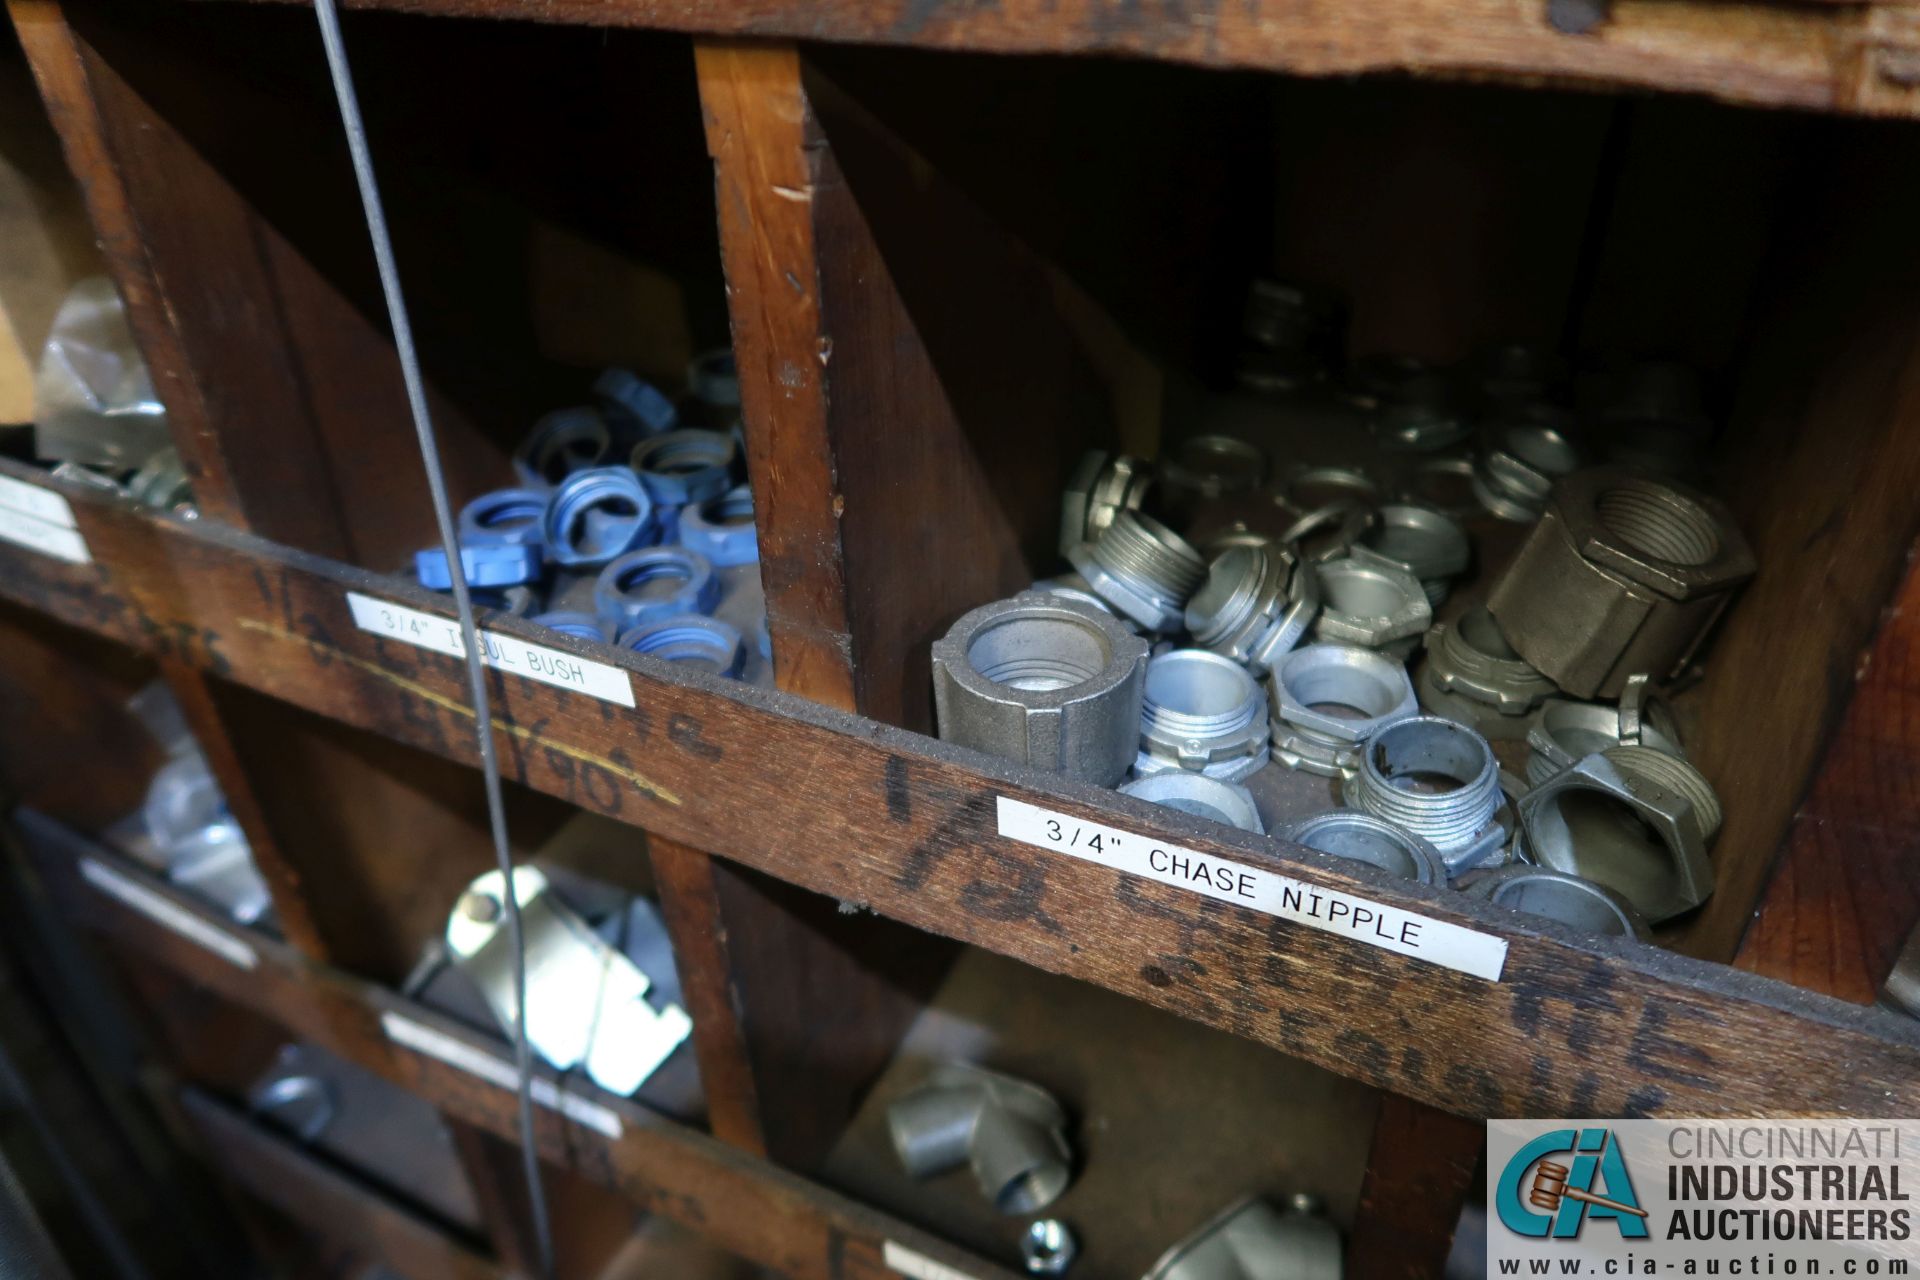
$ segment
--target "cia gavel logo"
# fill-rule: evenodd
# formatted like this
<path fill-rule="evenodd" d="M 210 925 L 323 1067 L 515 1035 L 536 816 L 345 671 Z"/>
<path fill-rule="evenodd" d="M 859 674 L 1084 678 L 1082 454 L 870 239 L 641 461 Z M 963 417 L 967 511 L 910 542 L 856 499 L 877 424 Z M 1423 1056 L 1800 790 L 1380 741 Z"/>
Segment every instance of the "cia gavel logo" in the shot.
<path fill-rule="evenodd" d="M 1627 1163 L 1611 1129 L 1603 1127 L 1568 1127 L 1539 1132 L 1506 1159 L 1495 1190 L 1493 1206 L 1501 1223 L 1517 1236 L 1573 1240 L 1592 1219 L 1603 1220 L 1628 1241 L 1649 1238 L 1649 1213 L 1641 1207 Z"/>
<path fill-rule="evenodd" d="M 1537 1167 L 1528 1200 L 1531 1205 L 1548 1213 L 1556 1213 L 1563 1198 L 1576 1200 L 1589 1205 L 1599 1206 L 1645 1219 L 1649 1215 L 1641 1208 L 1579 1189 L 1567 1187 L 1568 1167 L 1554 1162 L 1542 1160 Z"/>

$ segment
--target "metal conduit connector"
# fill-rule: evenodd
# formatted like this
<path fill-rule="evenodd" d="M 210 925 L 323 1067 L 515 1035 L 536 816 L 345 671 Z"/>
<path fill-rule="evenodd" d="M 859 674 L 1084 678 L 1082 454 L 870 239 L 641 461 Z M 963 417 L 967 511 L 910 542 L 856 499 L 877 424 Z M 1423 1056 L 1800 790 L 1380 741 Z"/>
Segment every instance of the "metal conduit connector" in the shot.
<path fill-rule="evenodd" d="M 1028 593 L 969 611 L 931 649 L 938 734 L 945 740 L 1101 786 L 1115 786 L 1132 766 L 1137 751 L 1149 646 L 1111 615 L 1052 596 Z"/>
<path fill-rule="evenodd" d="M 513 465 L 523 484 L 531 487 L 558 484 L 574 473 L 599 467 L 605 463 L 612 446 L 611 432 L 602 414 L 592 407 L 574 407 L 551 412 L 540 418 L 515 454 Z"/>
<path fill-rule="evenodd" d="M 1437 850 L 1425 839 L 1370 814 L 1350 809 L 1341 809 L 1322 813 L 1298 822 L 1284 833 L 1287 839 L 1325 854 L 1366 863 L 1395 876 L 1428 885 L 1447 883 L 1447 870 Z"/>
<path fill-rule="evenodd" d="M 1073 1231 L 1059 1219 L 1041 1219 L 1030 1224 L 1021 1241 L 1022 1260 L 1028 1274 L 1052 1276 L 1063 1275 L 1070 1269 L 1078 1254 L 1078 1241 Z"/>
<path fill-rule="evenodd" d="M 705 556 L 712 564 L 723 567 L 752 563 L 757 560 L 757 536 L 752 495 L 748 486 L 740 485 L 723 494 L 690 506 L 680 513 L 679 536 L 684 546 Z"/>
<path fill-rule="evenodd" d="M 701 554 L 677 547 L 659 547 L 627 553 L 608 563 L 594 582 L 595 611 L 621 629 L 638 627 L 678 615 L 710 613 L 719 596 L 719 582 L 711 564 Z"/>
<path fill-rule="evenodd" d="M 624 467 L 602 467 L 577 472 L 565 478 L 550 496 L 541 529 L 548 558 L 561 568 L 596 568 L 637 547 L 646 545 L 656 531 L 653 500 L 632 470 Z"/>
<path fill-rule="evenodd" d="M 671 400 L 655 386 L 625 368 L 612 367 L 603 371 L 592 386 L 603 415 L 629 423 L 631 431 L 649 435 L 670 431 L 678 425 L 678 412 Z"/>
<path fill-rule="evenodd" d="M 459 555 L 468 585 L 473 588 L 500 588 L 532 582 L 540 576 L 542 561 L 539 546 L 498 544 L 460 548 Z M 429 548 L 415 553 L 415 568 L 418 581 L 430 590 L 449 591 L 453 587 L 449 561 L 442 548 Z"/>
<path fill-rule="evenodd" d="M 1295 648 L 1305 635 L 1319 606 L 1319 577 L 1285 545 L 1261 539 L 1257 545 L 1230 545 L 1216 555 L 1209 567 L 1207 579 L 1185 607 L 1185 622 L 1195 644 L 1239 663 L 1258 674 L 1264 674 L 1278 658 Z"/>
<path fill-rule="evenodd" d="M 1361 743 L 1384 726 L 1417 715 L 1419 708 L 1404 666 L 1374 651 L 1347 645 L 1315 644 L 1291 652 L 1274 667 L 1271 683 L 1272 715 L 1275 722 L 1273 753 L 1286 767 L 1336 778 L 1358 767 Z"/>
<path fill-rule="evenodd" d="M 1518 656 L 1507 643 L 1489 611 L 1483 605 L 1466 612 L 1453 625 L 1437 624 L 1426 635 L 1426 674 L 1437 690 L 1471 700 L 1507 716 L 1521 716 L 1558 691 L 1554 683 Z"/>
<path fill-rule="evenodd" d="M 1137 458 L 1093 449 L 1084 454 L 1074 468 L 1063 493 L 1059 551 L 1067 557 L 1080 545 L 1098 540 L 1121 510 L 1140 510 L 1155 480 L 1151 464 Z"/>
<path fill-rule="evenodd" d="M 1711 784 L 1688 762 L 1648 746 L 1617 746 L 1584 758 L 1533 788 L 1519 803 L 1525 857 L 1533 863 L 1597 882 L 1623 895 L 1654 925 L 1699 906 L 1712 894 L 1715 876 L 1706 850 L 1722 819 L 1720 804 Z"/>
<path fill-rule="evenodd" d="M 1430 507 L 1408 504 L 1391 504 L 1378 508 L 1375 525 L 1360 536 L 1359 546 L 1405 571 L 1421 582 L 1431 608 L 1436 607 L 1446 599 L 1452 579 L 1465 572 L 1470 560 L 1470 544 L 1465 528 L 1454 518 Z"/>
<path fill-rule="evenodd" d="M 1753 556 L 1725 507 L 1716 500 L 1674 483 L 1626 469 L 1608 468 L 1578 472 L 1555 485 L 1545 512 L 1489 595 L 1488 606 L 1509 643 L 1522 657 L 1574 697 L 1617 696 L 1631 673 L 1646 672 L 1663 679 L 1684 663 L 1708 628 L 1755 569 Z"/>
<path fill-rule="evenodd" d="M 1210 434 L 1187 438 L 1174 447 L 1171 457 L 1163 458 L 1160 469 L 1160 482 L 1176 502 L 1217 501 L 1228 495 L 1258 489 L 1265 480 L 1268 466 L 1266 454 L 1255 445 L 1230 436 Z"/>
<path fill-rule="evenodd" d="M 1244 786 L 1192 772 L 1174 770 L 1145 776 L 1123 784 L 1119 789 L 1123 793 L 1158 805 L 1215 821 L 1257 834 L 1265 833 L 1252 793 Z"/>
<path fill-rule="evenodd" d="M 1065 1139 L 1066 1113 L 1048 1092 L 1030 1083 L 960 1062 L 936 1065 L 926 1085 L 894 1102 L 888 1109 L 888 1124 L 895 1152 L 909 1175 L 922 1180 L 967 1163 L 985 1197 L 1003 1214 L 1034 1213 L 1057 1199 L 1071 1181 L 1071 1152 Z"/>
<path fill-rule="evenodd" d="M 1472 481 L 1474 492 L 1489 513 L 1504 520 L 1528 524 L 1538 518 L 1556 481 L 1580 466 L 1581 456 L 1572 441 L 1573 424 L 1571 415 L 1555 407 L 1536 404 L 1509 408 L 1487 430 L 1487 442 L 1475 461 Z"/>
<path fill-rule="evenodd" d="M 1131 629 L 1138 631 L 1138 624 L 1116 614 L 1109 603 L 1093 593 L 1086 580 L 1077 573 L 1069 572 L 1052 578 L 1036 580 L 1029 588 L 1029 592 L 1055 596 L 1115 617 Z"/>
<path fill-rule="evenodd" d="M 657 504 L 682 507 L 722 495 L 732 486 L 732 470 L 737 450 L 733 439 L 728 433 L 695 429 L 677 429 L 654 436 L 633 447 L 630 464 Z"/>
<path fill-rule="evenodd" d="M 612 639 L 612 625 L 595 614 L 571 610 L 556 610 L 535 615 L 529 618 L 530 622 L 567 635 L 584 640 L 606 642 Z"/>
<path fill-rule="evenodd" d="M 1275 496 L 1277 505 L 1294 512 L 1311 512 L 1328 505 L 1347 504 L 1372 507 L 1381 496 L 1378 482 L 1364 470 L 1355 466 L 1325 465 L 1298 465 L 1289 471 Z"/>
<path fill-rule="evenodd" d="M 1276 540 L 1295 549 L 1296 555 L 1303 560 L 1315 562 L 1339 558 L 1346 555 L 1376 521 L 1375 509 L 1369 505 L 1343 500 L 1319 507 L 1300 516 L 1287 526 Z"/>
<path fill-rule="evenodd" d="M 1484 509 L 1473 488 L 1475 464 L 1471 458 L 1451 455 L 1426 459 L 1415 467 L 1406 484 L 1405 497 L 1410 502 L 1431 507 L 1457 519 L 1469 519 L 1482 515 Z"/>
<path fill-rule="evenodd" d="M 1142 1280 L 1339 1280 L 1343 1275 L 1343 1247 L 1339 1231 L 1323 1217 L 1317 1198 L 1303 1195 L 1293 1197 L 1285 1214 L 1253 1197 L 1234 1204 L 1161 1256 Z"/>
<path fill-rule="evenodd" d="M 1147 667 L 1141 717 L 1140 750 L 1134 766 L 1135 776 L 1144 777 L 1170 770 L 1186 770 L 1229 782 L 1241 782 L 1265 765 L 1269 757 L 1269 717 L 1267 700 L 1259 684 L 1237 662 L 1205 650 L 1185 648 L 1153 657 Z"/>
<path fill-rule="evenodd" d="M 731 347 L 718 347 L 700 353 L 690 362 L 687 378 L 688 388 L 693 397 L 709 407 L 720 410 L 737 410 L 742 404 L 736 358 Z"/>
<path fill-rule="evenodd" d="M 1315 641 L 1348 644 L 1403 655 L 1410 652 L 1432 623 L 1432 610 L 1420 581 L 1404 569 L 1359 547 L 1337 559 L 1318 562 L 1314 567 L 1318 575 L 1322 604 L 1310 631 Z"/>
<path fill-rule="evenodd" d="M 1526 768 L 1527 781 L 1537 786 L 1580 759 L 1619 745 L 1646 746 L 1686 760 L 1687 756 L 1670 712 L 1648 685 L 1642 673 L 1629 678 L 1618 706 L 1554 699 L 1542 707 L 1526 734 L 1530 750 Z"/>
<path fill-rule="evenodd" d="M 1121 510 L 1097 540 L 1074 548 L 1067 557 L 1093 591 L 1116 609 L 1154 633 L 1169 633 L 1183 627 L 1185 604 L 1206 578 L 1207 564 L 1189 543 L 1159 522 L 1134 510 Z"/>
<path fill-rule="evenodd" d="M 698 614 L 681 614 L 630 628 L 618 635 L 617 647 L 651 655 L 666 661 L 693 666 L 718 676 L 733 678 L 739 674 L 745 657 L 744 641 L 739 631 L 728 623 Z"/>
<path fill-rule="evenodd" d="M 1363 745 L 1360 767 L 1345 779 L 1344 802 L 1423 837 L 1438 850 L 1451 875 L 1492 860 L 1503 852 L 1510 836 L 1511 816 L 1506 810 L 1497 760 L 1487 740 L 1471 729 L 1440 717 L 1416 716 L 1381 727 Z"/>
<path fill-rule="evenodd" d="M 458 519 L 459 539 L 463 546 L 497 545 L 501 544 L 542 546 L 542 527 L 550 493 L 544 488 L 508 488 L 482 494 L 461 508 Z"/>
<path fill-rule="evenodd" d="M 1515 863 L 1471 877 L 1460 886 L 1468 894 L 1504 907 L 1551 920 L 1588 933 L 1614 937 L 1631 937 L 1645 942 L 1651 935 L 1645 919 L 1624 896 L 1605 886 L 1581 877 L 1523 863 Z"/>

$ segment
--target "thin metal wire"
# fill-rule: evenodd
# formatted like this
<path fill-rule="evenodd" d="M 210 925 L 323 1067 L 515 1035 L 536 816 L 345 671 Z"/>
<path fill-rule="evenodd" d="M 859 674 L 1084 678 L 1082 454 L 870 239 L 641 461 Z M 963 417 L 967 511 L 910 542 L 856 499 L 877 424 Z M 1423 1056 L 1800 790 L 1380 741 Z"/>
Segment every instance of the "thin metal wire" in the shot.
<path fill-rule="evenodd" d="M 503 897 L 513 961 L 518 1110 L 522 1163 L 531 1209 L 539 1276 L 553 1276 L 553 1250 L 547 1206 L 535 1142 L 531 1052 L 526 1030 L 526 980 L 524 939 L 507 833 L 500 772 L 493 738 L 487 684 L 471 596 L 461 560 L 452 512 L 409 319 L 341 32 L 335 0 L 315 0 L 315 8 L 383 289 L 442 546 L 448 560 L 472 700 L 496 862 L 505 881 Z"/>

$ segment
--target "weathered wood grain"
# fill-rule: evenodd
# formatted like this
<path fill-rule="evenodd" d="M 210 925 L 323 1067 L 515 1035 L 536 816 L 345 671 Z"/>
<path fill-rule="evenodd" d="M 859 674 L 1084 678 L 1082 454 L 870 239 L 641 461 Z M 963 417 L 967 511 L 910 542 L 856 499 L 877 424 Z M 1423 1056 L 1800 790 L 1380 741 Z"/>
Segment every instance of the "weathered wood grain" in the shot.
<path fill-rule="evenodd" d="M 1920 1030 L 1907 1021 L 1650 948 L 1580 937 L 1449 893 L 1365 878 L 1365 869 L 1012 766 L 838 712 L 497 619 L 489 626 L 628 671 L 638 704 L 632 711 L 504 674 L 496 678 L 497 737 L 505 770 L 523 784 L 915 926 L 1107 987 L 1460 1115 L 1742 1114 L 1768 1110 L 1882 1114 L 1920 1101 Z M 183 660 L 323 714 L 471 764 L 475 754 L 458 661 L 356 630 L 343 597 L 357 589 L 444 616 L 446 602 L 427 592 L 213 526 L 159 518 L 63 485 L 97 560 L 81 569 L 13 548 L 0 549 L 0 592 L 76 625 Z M 1504 980 L 1493 984 L 1007 840 L 996 833 L 995 796 L 1031 802 L 1218 856 L 1239 859 L 1504 937 L 1510 944 Z"/>
<path fill-rule="evenodd" d="M 1560 33 L 1547 22 L 1545 5 L 1506 0 L 1416 0 L 1298 4 L 1277 0 L 1212 0 L 1190 5 L 1143 5 L 1094 0 L 751 0 L 694 5 L 680 0 L 354 0 L 354 4 L 419 13 L 651 27 L 701 34 L 881 44 L 994 53 L 1115 54 L 1163 59 L 1213 67 L 1252 67 L 1305 75 L 1399 72 L 1673 90 L 1747 103 L 1907 116 L 1920 109 L 1920 90 L 1905 71 L 1916 36 L 1906 4 L 1751 4 L 1709 0 L 1618 0 L 1605 24 L 1581 37 Z"/>
<path fill-rule="evenodd" d="M 1443 1274 L 1461 1212 L 1465 1205 L 1486 1144 L 1483 1126 L 1391 1094 L 1383 1094 L 1370 1148 L 1367 1171 L 1353 1228 L 1348 1236 L 1348 1265 L 1355 1275 L 1393 1280 L 1435 1280 Z"/>
<path fill-rule="evenodd" d="M 1011 1280 L 1013 1274 L 637 1105 L 541 1068 L 541 1078 L 618 1118 L 619 1137 L 573 1122 L 547 1106 L 535 1109 L 541 1158 L 623 1193 L 638 1206 L 684 1224 L 731 1252 L 801 1280 L 878 1280 L 895 1275 L 880 1262 L 888 1239 L 980 1280 Z M 76 874 L 80 856 L 104 859 L 205 922 L 231 932 L 230 924 L 158 881 L 29 812 L 17 819 L 41 875 L 64 913 L 101 932 L 130 954 L 187 976 L 219 997 L 279 1023 L 286 1030 L 421 1095 L 453 1118 L 510 1141 L 517 1134 L 513 1093 L 388 1039 L 381 1015 L 397 1013 L 459 1045 L 506 1063 L 510 1060 L 505 1044 L 358 980 L 304 961 L 290 949 L 261 936 L 245 935 L 260 961 L 252 970 L 238 968 L 88 886 Z"/>

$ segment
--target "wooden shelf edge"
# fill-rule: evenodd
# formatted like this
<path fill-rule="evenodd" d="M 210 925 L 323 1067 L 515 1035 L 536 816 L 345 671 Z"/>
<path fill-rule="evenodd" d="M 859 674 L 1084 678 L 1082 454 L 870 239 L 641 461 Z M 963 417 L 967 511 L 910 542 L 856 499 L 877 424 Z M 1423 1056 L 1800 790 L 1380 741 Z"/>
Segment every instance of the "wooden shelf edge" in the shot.
<path fill-rule="evenodd" d="M 220 997 L 273 1021 L 293 1034 L 421 1096 L 449 1117 L 511 1142 L 518 1136 L 509 1052 L 503 1042 L 367 982 L 306 960 L 278 941 L 242 928 L 141 868 L 29 810 L 14 815 L 35 870 L 60 912 L 128 952 L 171 969 Z M 981 1280 L 1013 1280 L 1013 1273 L 633 1102 L 541 1067 L 536 1120 L 541 1157 L 619 1192 L 644 1209 L 671 1218 L 731 1253 L 803 1280 L 892 1275 L 883 1260 L 890 1245 Z"/>
<path fill-rule="evenodd" d="M 1367 869 L 966 752 L 843 713 L 496 618 L 488 627 L 623 669 L 638 703 L 632 710 L 515 676 L 496 677 L 496 735 L 505 769 L 515 780 L 593 811 L 933 932 L 1107 988 L 1463 1116 L 1724 1113 L 1765 1109 L 1883 1114 L 1902 1099 L 1920 1106 L 1920 1029 L 1906 1020 L 1649 947 L 1586 937 L 1445 891 L 1369 876 Z M 8 463 L 0 471 L 66 494 L 95 561 L 80 567 L 8 545 L 0 548 L 0 594 L 67 623 L 189 664 L 315 712 L 470 765 L 476 756 L 458 659 L 380 638 L 355 626 L 344 596 L 354 590 L 444 617 L 446 601 L 401 581 L 310 557 L 212 524 L 161 517 Z M 1497 936 L 1508 945 L 1503 979 L 1490 982 L 1000 836 L 996 816 L 1001 797 L 1285 875 L 1304 883 Z"/>
<path fill-rule="evenodd" d="M 1350 0 L 1338 5 L 1298 6 L 1270 0 L 1227 6 L 1115 6 L 1096 0 L 1005 0 L 988 6 L 949 0 L 778 0 L 696 4 L 667 0 L 347 0 L 349 7 L 418 14 L 646 28 L 703 36 L 831 42 L 998 54 L 1121 55 L 1215 68 L 1254 69 L 1308 76 L 1410 73 L 1556 87 L 1670 91 L 1708 96 L 1732 103 L 1875 116 L 1920 115 L 1920 89 L 1904 71 L 1920 41 L 1916 10 L 1905 2 L 1751 4 L 1709 0 L 1617 0 L 1608 19 L 1586 34 L 1561 33 L 1547 21 L 1547 4 L 1515 5 L 1503 0 Z"/>

